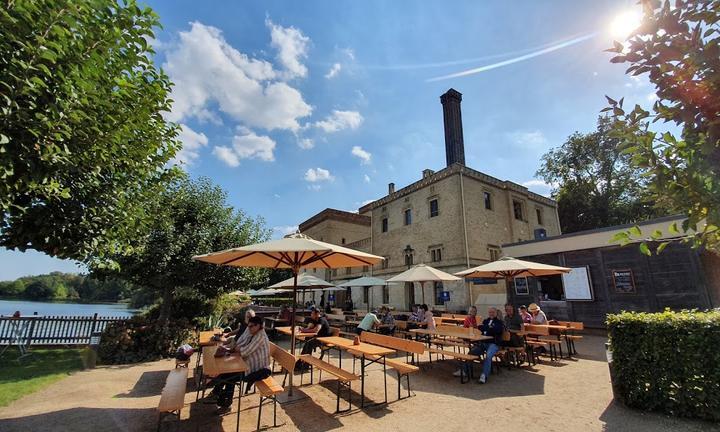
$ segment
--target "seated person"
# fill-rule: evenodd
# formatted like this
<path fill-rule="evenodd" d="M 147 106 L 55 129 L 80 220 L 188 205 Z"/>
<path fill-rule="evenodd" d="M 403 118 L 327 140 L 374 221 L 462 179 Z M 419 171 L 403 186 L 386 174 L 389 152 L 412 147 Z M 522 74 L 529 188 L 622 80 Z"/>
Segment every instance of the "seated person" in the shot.
<path fill-rule="evenodd" d="M 532 322 L 532 316 L 528 311 L 526 306 L 525 305 L 521 305 L 519 309 L 519 313 L 522 320 L 524 324 L 531 324 Z"/>
<path fill-rule="evenodd" d="M 536 303 L 531 303 L 528 308 L 529 311 L 532 316 L 532 324 L 544 325 L 548 325 L 548 320 L 545 314 Z"/>
<path fill-rule="evenodd" d="M 355 332 L 359 335 L 364 331 L 370 331 L 382 322 L 377 318 L 378 310 L 374 310 L 371 312 L 366 314 L 363 318 L 359 325 L 356 327 Z"/>
<path fill-rule="evenodd" d="M 477 344 L 469 350 L 469 354 L 479 356 L 484 353 L 486 356 L 483 362 L 483 370 L 479 378 L 478 382 L 484 384 L 491 373 L 493 357 L 497 352 L 502 341 L 502 335 L 504 328 L 504 324 L 497 316 L 497 309 L 491 306 L 488 310 L 488 318 L 484 319 L 480 328 L 484 336 L 492 336 L 493 339 Z M 469 365 L 465 365 L 466 371 L 469 377 Z M 461 375 L 456 372 L 456 377 Z"/>
<path fill-rule="evenodd" d="M 473 305 L 469 309 L 468 313 L 464 320 L 463 325 L 464 328 L 478 328 L 477 317 L 477 307 Z"/>
<path fill-rule="evenodd" d="M 326 318 L 320 315 L 320 311 L 317 309 L 312 309 L 310 316 L 306 321 L 308 327 L 300 329 L 300 333 L 307 334 L 313 334 L 313 337 L 306 339 L 302 349 L 301 354 L 309 354 L 322 344 L 317 339 L 317 337 L 326 337 L 330 335 L 330 326 Z"/>
<path fill-rule="evenodd" d="M 524 324 L 521 317 L 517 314 L 515 312 L 514 306 L 510 303 L 505 303 L 505 314 L 506 314 L 504 322 L 506 330 L 510 332 L 510 341 L 504 341 L 504 345 L 512 347 L 518 347 L 523 346 L 522 338 L 516 333 L 523 330 Z"/>
<path fill-rule="evenodd" d="M 432 313 L 428 307 L 426 303 L 420 306 L 423 313 L 423 319 L 420 323 L 421 326 L 425 327 L 429 330 L 435 330 L 436 328 L 434 318 Z"/>
<path fill-rule="evenodd" d="M 290 323 L 292 319 L 292 313 L 288 307 L 286 306 L 288 305 L 282 305 L 278 315 L 278 319 L 282 320 L 289 324 L 291 324 Z"/>
<path fill-rule="evenodd" d="M 251 318 L 255 316 L 255 311 L 252 309 L 248 309 L 245 311 L 244 318 L 240 322 L 237 328 L 234 330 L 225 334 L 224 333 L 224 337 L 229 338 L 238 335 L 242 335 L 245 331 L 247 329 L 248 323 Z"/>
<path fill-rule="evenodd" d="M 221 346 L 214 356 L 220 357 L 236 353 L 240 354 L 248 367 L 246 373 L 232 373 L 222 374 L 217 377 L 213 392 L 217 396 L 218 414 L 229 411 L 232 402 L 235 384 L 240 379 L 247 383 L 246 392 L 254 382 L 264 379 L 271 375 L 270 366 L 269 343 L 267 336 L 263 328 L 263 322 L 260 317 L 252 316 L 247 323 L 247 337 L 238 342 L 231 350 Z"/>
<path fill-rule="evenodd" d="M 381 320 L 381 324 L 386 325 L 380 328 L 380 333 L 387 335 L 393 334 L 395 329 L 395 320 L 388 307 L 382 305 L 381 312 L 382 316 Z"/>

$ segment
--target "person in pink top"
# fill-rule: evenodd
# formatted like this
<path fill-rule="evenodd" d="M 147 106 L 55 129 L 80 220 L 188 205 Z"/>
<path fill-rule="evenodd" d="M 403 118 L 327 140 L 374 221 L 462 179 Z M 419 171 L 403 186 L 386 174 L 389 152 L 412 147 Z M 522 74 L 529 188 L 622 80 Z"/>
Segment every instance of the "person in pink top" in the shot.
<path fill-rule="evenodd" d="M 464 328 L 476 328 L 478 327 L 477 318 L 477 310 L 476 306 L 471 306 L 469 309 L 468 314 L 465 318 L 463 324 Z"/>
<path fill-rule="evenodd" d="M 524 324 L 531 324 L 533 320 L 533 319 L 532 315 L 528 312 L 527 308 L 525 305 L 521 305 L 519 309 L 520 313 L 520 316 Z"/>

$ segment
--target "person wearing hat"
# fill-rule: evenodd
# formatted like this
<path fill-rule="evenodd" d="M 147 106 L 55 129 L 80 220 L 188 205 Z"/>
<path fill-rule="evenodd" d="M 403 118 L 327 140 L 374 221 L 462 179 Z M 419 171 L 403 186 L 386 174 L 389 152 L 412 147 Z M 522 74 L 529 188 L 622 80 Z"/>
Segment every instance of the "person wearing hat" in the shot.
<path fill-rule="evenodd" d="M 366 314 L 358 326 L 354 331 L 359 335 L 364 331 L 369 331 L 381 323 L 377 316 L 378 312 L 377 309 L 373 309 L 372 312 Z"/>
<path fill-rule="evenodd" d="M 545 314 L 536 303 L 531 303 L 528 308 L 529 311 L 532 317 L 532 324 L 547 325 L 547 318 Z"/>

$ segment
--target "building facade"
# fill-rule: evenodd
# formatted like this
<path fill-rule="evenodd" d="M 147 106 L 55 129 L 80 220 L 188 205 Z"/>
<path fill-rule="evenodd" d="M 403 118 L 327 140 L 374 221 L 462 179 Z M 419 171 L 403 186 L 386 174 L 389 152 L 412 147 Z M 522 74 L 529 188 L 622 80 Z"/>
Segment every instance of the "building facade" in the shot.
<path fill-rule="evenodd" d="M 441 97 L 444 117 L 447 167 L 439 171 L 424 170 L 419 180 L 398 190 L 390 182 L 387 195 L 360 208 L 358 214 L 326 210 L 301 223 L 300 230 L 314 238 L 338 244 L 344 239 L 346 246 L 385 257 L 385 262 L 372 268 L 341 269 L 325 274 L 330 281 L 339 282 L 366 274 L 387 279 L 402 272 L 414 264 L 424 263 L 449 273 L 453 273 L 497 259 L 501 255 L 501 244 L 559 235 L 560 229 L 556 202 L 533 192 L 518 184 L 495 178 L 465 166 L 464 147 L 460 106 L 462 94 L 451 89 Z M 355 307 L 385 304 L 406 310 L 414 303 L 427 303 L 432 309 L 465 310 L 473 303 L 481 307 L 502 305 L 506 300 L 505 282 L 477 285 L 471 282 L 460 281 L 442 284 L 392 285 L 388 288 L 356 289 L 351 292 Z M 449 292 L 449 300 L 441 300 L 442 291 Z"/>
<path fill-rule="evenodd" d="M 678 241 L 671 242 L 662 253 L 649 256 L 642 254 L 636 242 L 622 247 L 611 242 L 613 235 L 631 228 L 627 225 L 574 233 L 551 238 L 515 243 L 502 246 L 504 254 L 537 262 L 573 268 L 571 275 L 534 278 L 516 278 L 514 286 L 510 293 L 511 301 L 517 305 L 537 302 L 551 319 L 581 321 L 588 327 L 605 327 L 605 315 L 623 310 L 659 312 L 668 307 L 675 310 L 699 308 L 703 309 L 720 306 L 720 257 L 710 252 L 693 249 Z M 664 234 L 661 239 L 672 240 L 674 235 L 668 232 L 668 226 L 673 223 L 681 224 L 684 218 L 675 216 L 653 220 L 638 224 L 644 234 L 659 231 Z"/>

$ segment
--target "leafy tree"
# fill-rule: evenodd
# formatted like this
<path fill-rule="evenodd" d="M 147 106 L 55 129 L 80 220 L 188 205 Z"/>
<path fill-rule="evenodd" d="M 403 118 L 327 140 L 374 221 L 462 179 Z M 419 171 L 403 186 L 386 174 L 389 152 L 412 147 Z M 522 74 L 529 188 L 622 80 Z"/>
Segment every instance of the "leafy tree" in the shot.
<path fill-rule="evenodd" d="M 14 281 L 4 281 L 0 282 L 0 296 L 6 296 L 13 297 L 21 295 L 25 290 L 25 284 L 19 280 Z"/>
<path fill-rule="evenodd" d="M 25 289 L 25 296 L 30 299 L 38 300 L 43 299 L 48 299 L 54 297 L 54 292 L 52 287 L 44 279 L 40 279 L 34 281 L 28 285 Z"/>
<path fill-rule="evenodd" d="M 269 232 L 263 226 L 262 220 L 251 218 L 227 205 L 225 191 L 203 178 L 196 181 L 186 179 L 178 180 L 159 197 L 159 204 L 154 210 L 154 217 L 150 232 L 142 244 L 133 254 L 115 257 L 121 269 L 118 275 L 154 293 L 161 301 L 158 317 L 160 322 L 166 322 L 171 315 L 177 319 L 179 314 L 190 319 L 207 315 L 212 307 L 211 302 L 221 294 L 252 285 L 265 276 L 265 272 L 258 269 L 244 269 L 213 265 L 192 261 L 192 256 L 263 241 L 269 237 Z M 183 307 L 173 311 L 173 303 L 181 298 Z"/>
<path fill-rule="evenodd" d="M 689 217 L 682 227 L 673 226 L 670 230 L 678 234 L 682 229 L 694 246 L 704 245 L 720 251 L 720 128 L 720 0 L 655 1 L 643 0 L 644 17 L 642 23 L 625 43 L 616 42 L 610 51 L 617 54 L 612 59 L 612 63 L 630 63 L 626 73 L 636 76 L 645 74 L 655 86 L 658 98 L 650 112 L 637 105 L 627 113 L 623 108 L 623 102 L 608 98 L 610 106 L 605 109 L 630 127 L 617 130 L 617 136 L 623 139 L 634 164 L 647 172 L 650 180 L 649 187 L 652 196 L 674 210 L 685 214 Z M 679 134 L 654 132 L 648 127 L 651 122 L 665 122 L 681 130 Z M 620 240 L 628 241 L 632 233 L 625 233 Z M 642 245 L 643 252 L 650 253 L 647 245 Z M 658 249 L 664 248 L 666 243 L 661 243 Z M 658 233 L 653 233 L 650 237 L 658 237 Z"/>
<path fill-rule="evenodd" d="M 553 193 L 553 198 L 557 200 L 562 232 L 567 233 L 607 226 L 633 222 L 655 216 L 657 212 L 644 196 L 645 182 L 642 177 L 642 172 L 630 163 L 630 156 L 623 153 L 620 140 L 609 135 L 614 123 L 608 117 L 599 117 L 596 132 L 584 134 L 577 132 L 569 136 L 567 140 L 562 146 L 551 150 L 542 157 L 542 165 L 536 175 L 542 178 L 548 183 L 557 185 Z"/>
<path fill-rule="evenodd" d="M 57 257 L 84 260 L 130 249 L 132 240 L 140 235 L 147 219 L 146 201 L 157 193 L 174 170 L 165 167 L 178 148 L 176 126 L 165 121 L 160 112 L 170 110 L 169 78 L 154 66 L 148 40 L 154 37 L 153 28 L 159 25 L 158 18 L 150 8 L 139 8 L 135 1 L 89 0 L 19 0 L 5 2 L 0 11 L 0 211 L 0 245 L 13 249 L 36 249 Z"/>

